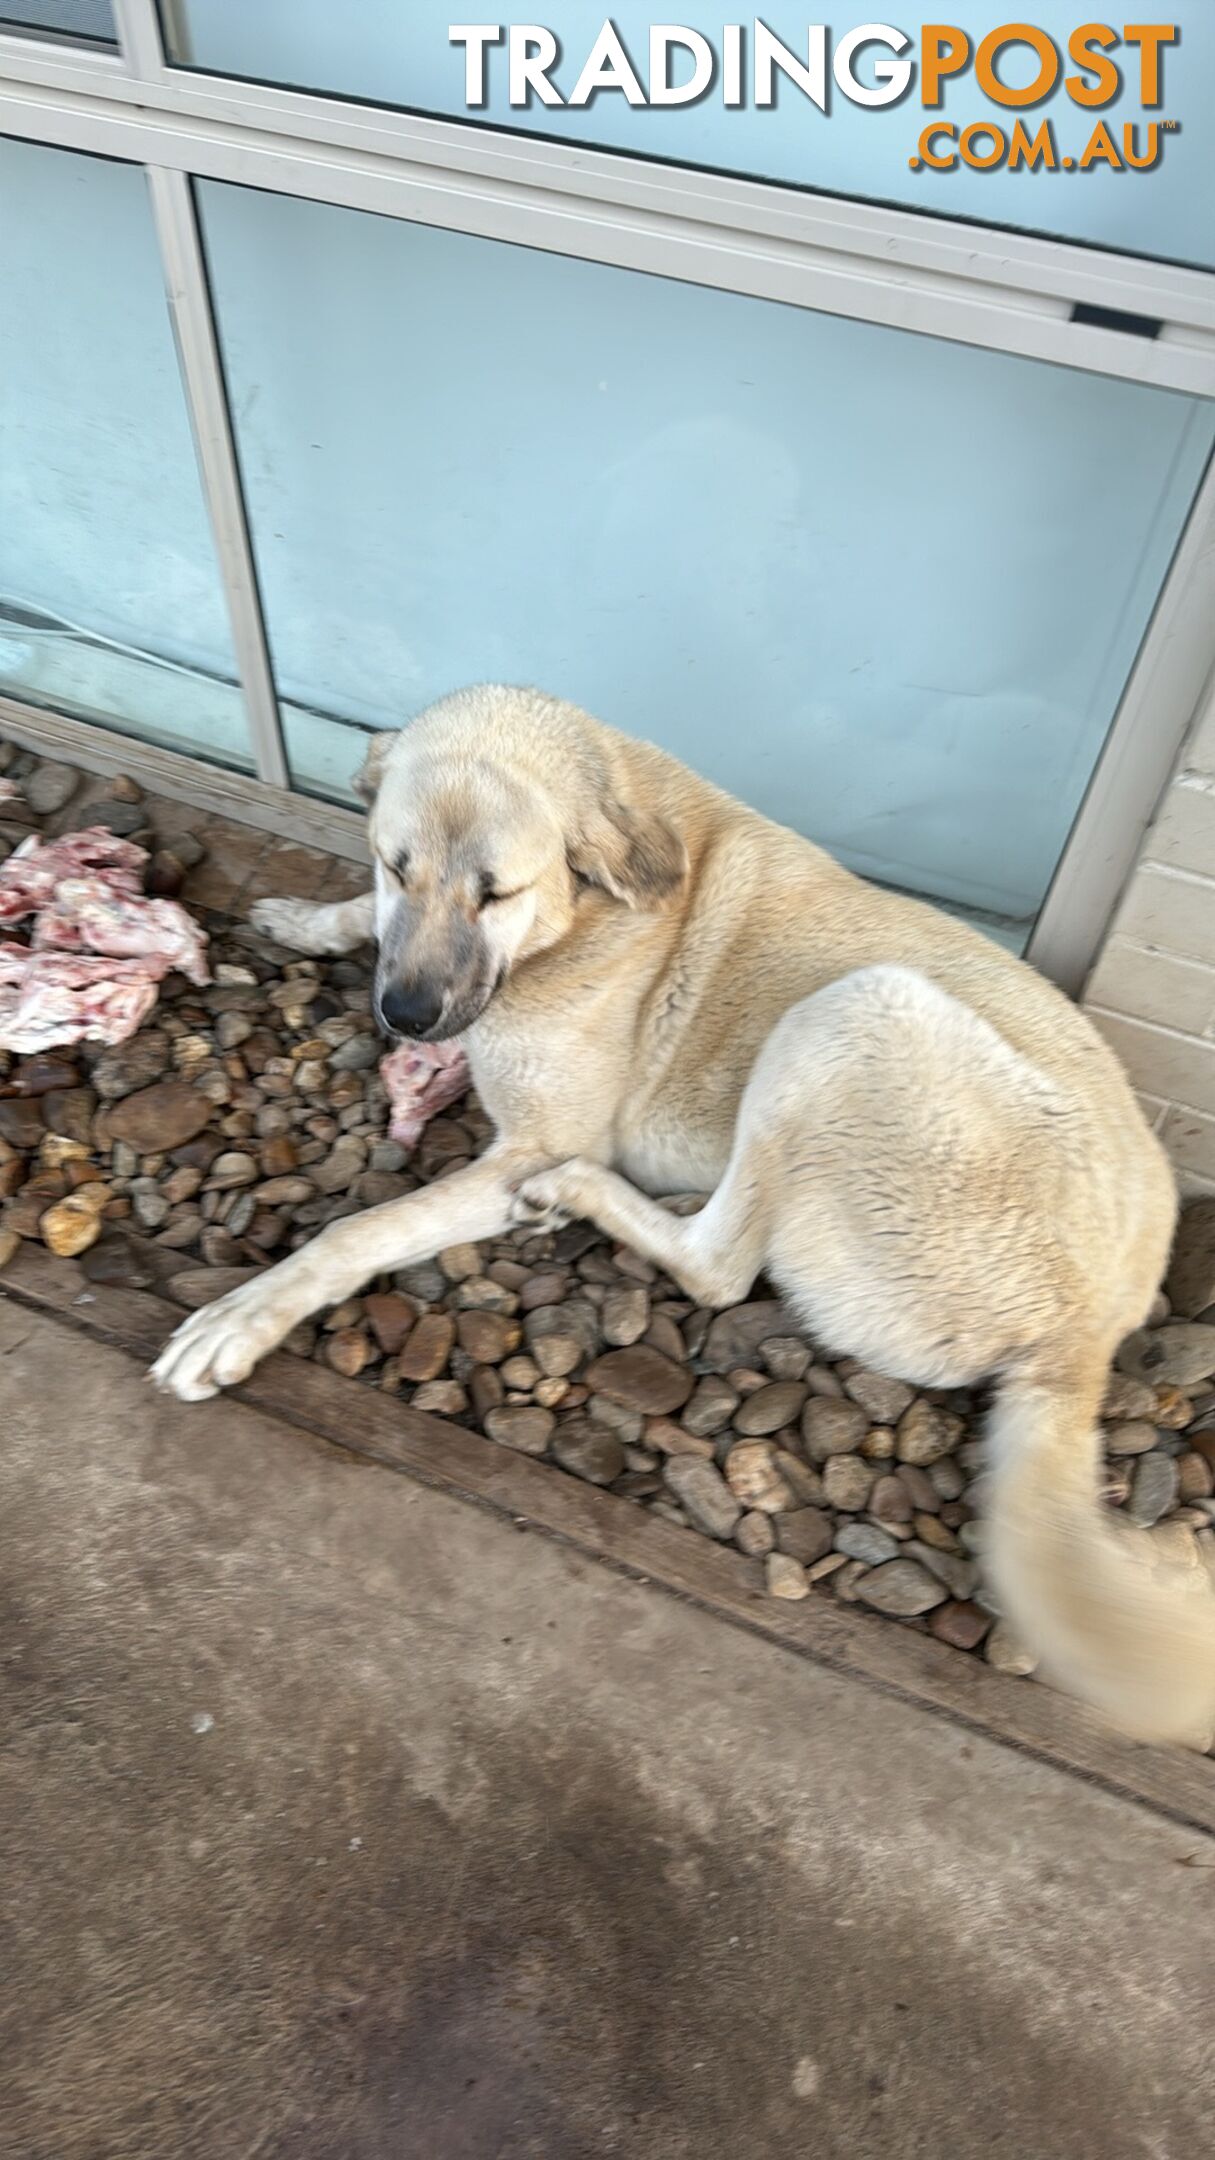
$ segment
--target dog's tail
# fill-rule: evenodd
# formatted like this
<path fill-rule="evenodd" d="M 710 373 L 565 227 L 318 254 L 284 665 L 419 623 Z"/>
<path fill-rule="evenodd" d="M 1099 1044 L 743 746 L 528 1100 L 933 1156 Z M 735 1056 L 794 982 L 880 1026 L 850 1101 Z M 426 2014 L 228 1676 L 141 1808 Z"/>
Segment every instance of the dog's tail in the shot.
<path fill-rule="evenodd" d="M 987 1550 L 987 1570 L 1001 1610 L 1052 1680 L 1087 1701 L 1135 1738 L 1207 1748 L 1215 1735 L 1215 1588 L 1202 1562 L 1190 1567 L 1165 1553 L 1149 1533 L 1112 1520 L 1099 1494 L 1100 1446 L 1097 1420 L 1107 1369 L 1105 1356 L 1095 1348 L 1078 1359 L 1043 1357 L 1033 1368 L 1004 1378 L 993 1410 L 993 1481 Z"/>

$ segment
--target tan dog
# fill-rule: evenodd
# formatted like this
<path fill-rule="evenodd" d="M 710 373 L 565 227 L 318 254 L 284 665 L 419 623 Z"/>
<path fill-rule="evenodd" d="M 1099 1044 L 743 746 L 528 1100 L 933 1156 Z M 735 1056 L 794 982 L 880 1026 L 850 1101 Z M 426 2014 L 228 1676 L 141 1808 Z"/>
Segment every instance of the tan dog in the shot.
<path fill-rule="evenodd" d="M 498 1137 L 483 1158 L 457 1175 L 326 1229 L 299 1252 L 183 1323 L 154 1368 L 158 1383 L 193 1401 L 240 1379 L 314 1309 L 346 1299 L 368 1279 L 554 1208 L 588 1216 L 667 1270 L 701 1303 L 740 1300 L 762 1265 L 820 1341 L 922 1387 L 997 1380 L 987 1569 L 999 1604 L 1054 1676 L 1136 1734 L 1206 1745 L 1215 1725 L 1215 1600 L 1204 1570 L 1169 1567 L 1150 1538 L 1109 1521 L 1099 1502 L 1097 1416 L 1110 1359 L 1121 1338 L 1144 1320 L 1166 1260 L 1176 1211 L 1172 1176 L 1113 1055 L 1076 1008 L 1030 969 L 949 915 L 865 884 L 805 840 L 764 820 L 661 753 L 534 691 L 479 687 L 441 701 L 401 734 L 377 738 L 367 765 L 376 892 L 336 908 L 267 901 L 254 919 L 278 938 L 312 952 L 345 950 L 378 933 L 377 1004 L 387 1028 L 425 1040 L 460 1036 Z M 712 1190 L 703 1213 L 679 1219 L 639 1191 Z"/>

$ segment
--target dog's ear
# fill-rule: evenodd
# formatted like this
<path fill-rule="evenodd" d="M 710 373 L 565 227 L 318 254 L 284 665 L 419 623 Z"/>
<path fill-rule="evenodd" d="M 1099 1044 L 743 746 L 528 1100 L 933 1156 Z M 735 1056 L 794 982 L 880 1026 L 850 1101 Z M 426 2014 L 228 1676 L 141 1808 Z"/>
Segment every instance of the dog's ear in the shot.
<path fill-rule="evenodd" d="M 643 910 L 657 906 L 679 887 L 688 870 L 686 847 L 673 827 L 653 812 L 635 810 L 609 797 L 602 798 L 590 811 L 567 847 L 570 865 L 578 875 L 634 908 Z"/>
<path fill-rule="evenodd" d="M 396 731 L 376 734 L 370 738 L 363 764 L 351 783 L 354 791 L 363 803 L 369 806 L 374 802 L 380 783 L 384 761 L 397 736 Z"/>

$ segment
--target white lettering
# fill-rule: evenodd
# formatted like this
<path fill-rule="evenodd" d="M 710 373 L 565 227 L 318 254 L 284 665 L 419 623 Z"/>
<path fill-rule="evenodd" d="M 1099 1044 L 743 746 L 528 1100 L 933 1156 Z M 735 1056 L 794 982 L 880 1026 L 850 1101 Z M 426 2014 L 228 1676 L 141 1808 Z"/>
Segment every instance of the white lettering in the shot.
<path fill-rule="evenodd" d="M 743 28 L 740 24 L 728 24 L 724 29 L 723 74 L 723 101 L 727 108 L 740 108 L 744 104 L 743 69 L 744 53 Z"/>
<path fill-rule="evenodd" d="M 568 102 L 571 107 L 585 106 L 598 88 L 621 90 L 631 106 L 646 106 L 646 96 L 614 24 L 609 19 L 603 25 Z"/>
<path fill-rule="evenodd" d="M 808 26 L 808 58 L 805 64 L 761 21 L 756 19 L 754 27 L 754 49 L 755 105 L 768 108 L 775 103 L 774 67 L 788 76 L 822 111 L 826 112 L 826 25 Z"/>
<path fill-rule="evenodd" d="M 530 91 L 534 91 L 545 106 L 561 106 L 561 95 L 548 79 L 548 71 L 559 58 L 558 41 L 551 30 L 539 25 L 511 25 L 509 33 L 509 102 L 512 107 L 527 107 Z"/>
<path fill-rule="evenodd" d="M 834 60 L 834 75 L 839 88 L 851 101 L 864 106 L 875 107 L 891 104 L 904 94 L 911 77 L 913 64 L 911 60 L 874 60 L 874 72 L 878 80 L 874 88 L 858 82 L 852 68 L 854 56 L 865 45 L 876 42 L 886 43 L 895 54 L 903 52 L 911 41 L 906 34 L 886 24 L 874 23 L 860 26 L 845 35 L 837 44 Z"/>
<path fill-rule="evenodd" d="M 648 27 L 649 88 L 642 82 L 613 19 L 604 20 L 568 100 L 550 78 L 561 57 L 561 45 L 555 32 L 539 24 L 454 24 L 448 30 L 449 43 L 465 50 L 465 103 L 479 109 L 488 104 L 488 49 L 507 42 L 510 106 L 526 108 L 534 99 L 546 107 L 587 107 L 598 91 L 619 91 L 631 107 L 690 105 L 703 97 L 720 77 L 722 102 L 735 110 L 752 103 L 756 109 L 775 106 L 782 77 L 826 115 L 832 75 L 840 93 L 853 103 L 867 108 L 893 105 L 905 94 L 914 76 L 915 58 L 905 56 L 913 42 L 906 33 L 884 22 L 867 22 L 845 33 L 833 47 L 830 26 L 820 23 L 807 24 L 804 58 L 761 21 L 722 24 L 720 49 L 701 30 L 671 22 Z M 687 80 L 674 81 L 675 70 L 688 64 L 675 56 L 687 55 L 691 65 Z M 861 63 L 859 56 L 869 47 L 884 48 Z M 752 44 L 748 71 L 748 28 Z"/>
<path fill-rule="evenodd" d="M 649 99 L 651 106 L 678 105 L 696 101 L 712 83 L 716 64 L 712 47 L 707 38 L 697 31 L 675 25 L 653 25 L 650 32 L 649 59 L 650 82 Z M 671 55 L 673 48 L 692 52 L 694 62 L 692 74 L 688 82 L 678 85 L 671 83 Z"/>
<path fill-rule="evenodd" d="M 486 47 L 502 42 L 503 33 L 501 25 L 457 25 L 449 26 L 449 44 L 465 46 L 465 102 L 469 107 L 483 106 L 487 101 L 486 78 Z"/>

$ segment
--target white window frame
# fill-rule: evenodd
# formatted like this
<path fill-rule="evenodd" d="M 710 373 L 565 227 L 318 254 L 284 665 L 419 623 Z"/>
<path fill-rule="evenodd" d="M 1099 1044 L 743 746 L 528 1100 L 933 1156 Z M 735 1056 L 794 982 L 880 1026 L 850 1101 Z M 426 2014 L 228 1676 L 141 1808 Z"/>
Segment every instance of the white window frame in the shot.
<path fill-rule="evenodd" d="M 1028 236 L 495 130 L 211 75 L 167 64 L 156 0 L 114 0 L 118 51 L 20 32 L 0 33 L 0 134 L 139 164 L 147 171 L 157 238 L 256 759 L 258 808 L 277 803 L 276 825 L 290 827 L 288 768 L 198 226 L 193 179 L 232 182 L 527 246 L 1215 399 L 1215 276 L 1057 240 Z M 1215 469 L 1197 496 L 1092 780 L 1031 937 L 1028 957 L 1072 992 L 1080 987 L 1215 662 Z M 1153 339 L 1071 320 L 1078 303 L 1160 321 Z M 30 710 L 0 698 L 0 719 L 30 731 Z"/>

